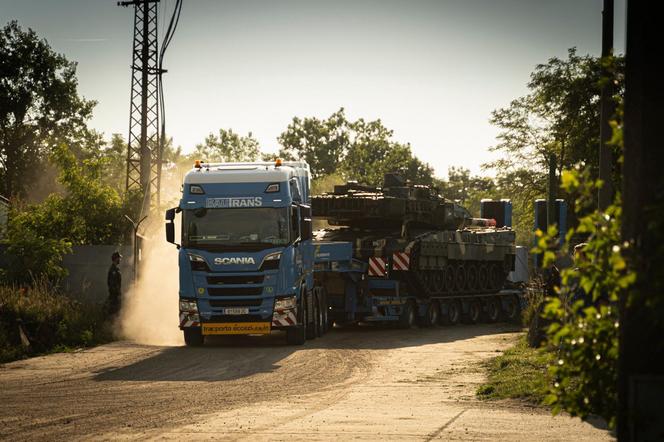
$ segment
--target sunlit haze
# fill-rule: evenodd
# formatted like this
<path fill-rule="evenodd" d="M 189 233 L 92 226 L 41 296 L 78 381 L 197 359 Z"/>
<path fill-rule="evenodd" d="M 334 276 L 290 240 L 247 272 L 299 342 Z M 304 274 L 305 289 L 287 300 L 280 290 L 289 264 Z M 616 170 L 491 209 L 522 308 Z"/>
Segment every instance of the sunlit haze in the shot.
<path fill-rule="evenodd" d="M 271 0 L 239 1 L 184 0 L 181 21 L 165 59 L 165 91 L 168 132 L 187 153 L 209 133 L 225 127 L 244 134 L 251 131 L 266 152 L 278 150 L 276 139 L 294 116 L 324 118 L 343 106 L 350 118 L 381 119 L 398 141 L 411 143 L 414 154 L 434 167 L 438 176 L 444 176 L 449 166 L 463 166 L 480 173 L 480 165 L 493 157 L 486 149 L 495 144 L 496 130 L 488 121 L 491 111 L 524 94 L 529 76 L 535 65 L 555 56 L 565 57 L 568 48 L 576 46 L 580 54 L 600 55 L 602 0 L 536 1 L 531 0 L 419 1 L 355 0 L 351 1 Z M 4 22 L 16 18 L 23 27 L 31 27 L 55 49 L 77 63 L 81 95 L 99 101 L 91 125 L 107 135 L 117 132 L 127 137 L 133 9 L 117 7 L 115 0 L 0 0 L 0 15 Z M 622 53 L 624 46 L 624 1 L 616 1 L 615 47 Z M 161 35 L 175 0 L 160 1 Z"/>

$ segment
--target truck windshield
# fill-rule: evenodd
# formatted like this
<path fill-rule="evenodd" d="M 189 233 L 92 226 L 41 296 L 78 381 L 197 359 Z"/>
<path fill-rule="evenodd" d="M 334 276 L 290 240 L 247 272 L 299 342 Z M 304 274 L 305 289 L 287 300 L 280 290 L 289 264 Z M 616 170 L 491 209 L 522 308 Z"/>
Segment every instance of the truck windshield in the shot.
<path fill-rule="evenodd" d="M 289 241 L 289 220 L 287 208 L 233 208 L 211 209 L 200 208 L 191 210 L 185 210 L 183 220 L 183 243 L 190 247 L 208 247 L 236 245 L 259 246 L 286 245 Z"/>

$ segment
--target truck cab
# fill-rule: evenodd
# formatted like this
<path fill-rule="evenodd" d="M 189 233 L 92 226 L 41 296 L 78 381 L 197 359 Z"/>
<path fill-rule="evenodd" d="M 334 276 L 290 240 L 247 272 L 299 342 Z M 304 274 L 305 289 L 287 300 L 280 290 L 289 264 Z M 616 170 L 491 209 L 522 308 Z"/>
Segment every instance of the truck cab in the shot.
<path fill-rule="evenodd" d="M 241 335 L 268 334 L 273 330 L 285 330 L 289 344 L 302 344 L 312 334 L 316 316 L 321 315 L 323 301 L 314 289 L 310 197 L 310 174 L 306 162 L 277 162 L 237 163 L 197 163 L 184 177 L 181 200 L 178 206 L 166 212 L 166 240 L 175 244 L 175 214 L 180 213 L 179 275 L 179 323 L 187 345 L 201 345 L 207 335 Z"/>

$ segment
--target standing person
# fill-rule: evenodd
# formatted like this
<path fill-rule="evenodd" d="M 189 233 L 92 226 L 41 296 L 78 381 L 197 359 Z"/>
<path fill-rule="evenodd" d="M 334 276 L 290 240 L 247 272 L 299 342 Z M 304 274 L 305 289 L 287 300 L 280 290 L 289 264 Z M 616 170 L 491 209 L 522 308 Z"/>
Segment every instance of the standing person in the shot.
<path fill-rule="evenodd" d="M 112 317 L 118 314 L 121 304 L 121 286 L 122 278 L 119 266 L 122 255 L 116 251 L 111 255 L 112 262 L 107 275 L 107 284 L 109 293 L 108 304 L 108 314 Z"/>

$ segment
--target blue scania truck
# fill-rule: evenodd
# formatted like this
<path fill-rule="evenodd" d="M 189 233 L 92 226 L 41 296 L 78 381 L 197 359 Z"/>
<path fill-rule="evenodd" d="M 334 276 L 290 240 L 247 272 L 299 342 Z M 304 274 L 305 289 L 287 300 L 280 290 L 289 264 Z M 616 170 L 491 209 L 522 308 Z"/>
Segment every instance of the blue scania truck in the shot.
<path fill-rule="evenodd" d="M 428 192 L 426 188 L 387 180 L 382 188 L 372 189 L 354 184 L 342 186 L 332 194 L 313 197 L 314 214 L 335 227 L 313 234 L 312 229 L 312 202 L 309 167 L 305 162 L 277 160 L 273 162 L 239 163 L 206 163 L 197 161 L 194 168 L 185 175 L 180 204 L 166 212 L 166 237 L 169 242 L 176 243 L 174 219 L 180 213 L 179 276 L 179 323 L 187 345 L 202 345 L 206 336 L 268 334 L 275 330 L 285 330 L 288 344 L 298 345 L 324 334 L 330 325 L 361 321 L 392 322 L 407 328 L 415 324 L 430 326 L 439 323 L 454 324 L 463 319 L 473 322 L 516 318 L 520 302 L 518 290 L 505 290 L 504 281 L 514 266 L 514 232 L 506 225 L 508 217 L 498 215 L 500 228 L 494 219 L 475 219 L 452 203 Z"/>
<path fill-rule="evenodd" d="M 268 334 L 273 330 L 285 330 L 288 343 L 302 345 L 306 339 L 322 335 L 327 327 L 325 294 L 320 287 L 313 287 L 314 251 L 310 202 L 310 174 L 308 165 L 303 162 L 277 162 L 241 163 L 205 163 L 197 161 L 194 168 L 185 175 L 180 205 L 166 212 L 166 240 L 175 244 L 175 213 L 181 213 L 181 244 L 176 244 L 179 250 L 179 295 L 180 325 L 187 346 L 202 345 L 205 336 L 237 334 Z"/>

